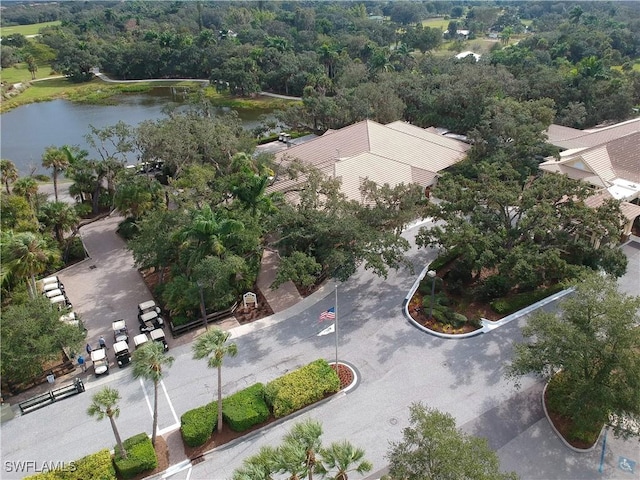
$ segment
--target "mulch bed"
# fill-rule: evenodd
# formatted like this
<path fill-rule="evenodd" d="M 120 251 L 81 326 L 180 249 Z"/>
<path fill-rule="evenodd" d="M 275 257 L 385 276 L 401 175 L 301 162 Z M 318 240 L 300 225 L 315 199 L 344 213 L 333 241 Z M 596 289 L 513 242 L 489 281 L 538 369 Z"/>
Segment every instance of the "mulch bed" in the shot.
<path fill-rule="evenodd" d="M 258 307 L 256 308 L 249 308 L 245 309 L 242 305 L 234 312 L 235 319 L 241 324 L 250 323 L 254 321 L 274 314 L 273 310 L 272 310 L 261 291 L 255 286 L 254 293 L 256 294 Z"/>
<path fill-rule="evenodd" d="M 225 444 L 231 441 L 244 436 L 258 429 L 275 422 L 277 418 L 271 416 L 266 421 L 256 425 L 242 432 L 236 432 L 230 429 L 224 422 L 221 431 L 216 430 L 208 441 L 203 445 L 196 447 L 190 447 L 184 444 L 185 453 L 188 458 L 197 463 L 199 457 L 208 451 L 214 448 Z M 353 382 L 354 378 L 353 372 L 349 368 L 342 364 L 338 364 L 338 375 L 340 379 L 340 391 Z M 329 394 L 324 398 L 328 398 L 340 392 Z M 335 365 L 331 367 L 335 369 Z"/>

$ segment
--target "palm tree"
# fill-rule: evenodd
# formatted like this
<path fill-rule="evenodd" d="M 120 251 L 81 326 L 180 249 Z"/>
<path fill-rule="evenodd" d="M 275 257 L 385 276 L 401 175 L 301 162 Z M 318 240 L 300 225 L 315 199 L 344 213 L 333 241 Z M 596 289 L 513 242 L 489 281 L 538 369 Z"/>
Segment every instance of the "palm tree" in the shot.
<path fill-rule="evenodd" d="M 152 443 L 155 447 L 156 434 L 158 419 L 158 385 L 163 377 L 163 366 L 170 367 L 174 361 L 174 357 L 166 355 L 162 343 L 153 341 L 144 344 L 133 352 L 132 359 L 133 367 L 132 371 L 134 378 L 142 378 L 153 381 L 154 387 L 154 407 L 153 420 Z"/>
<path fill-rule="evenodd" d="M 64 232 L 70 230 L 75 230 L 79 222 L 79 218 L 74 207 L 64 202 L 54 201 L 56 202 L 48 202 L 43 205 L 40 210 L 40 220 L 47 226 L 53 229 L 56 238 L 59 244 L 62 244 L 64 240 Z"/>
<path fill-rule="evenodd" d="M 0 168 L 1 182 L 5 185 L 7 194 L 11 194 L 9 184 L 15 182 L 19 177 L 17 169 L 15 165 L 12 161 L 5 159 L 0 159 Z"/>
<path fill-rule="evenodd" d="M 363 449 L 355 447 L 348 441 L 343 440 L 341 441 L 332 443 L 328 448 L 321 449 L 320 453 L 323 470 L 326 471 L 337 469 L 336 474 L 329 477 L 333 480 L 348 480 L 348 472 L 355 471 L 361 475 L 372 470 L 373 466 L 369 461 L 363 459 L 365 453 Z"/>
<path fill-rule="evenodd" d="M 2 283 L 5 283 L 10 277 L 27 279 L 30 295 L 33 299 L 37 295 L 36 288 L 35 276 L 45 271 L 49 265 L 60 258 L 60 253 L 58 249 L 50 248 L 42 236 L 32 232 L 21 232 L 15 233 L 10 231 L 3 232 L 2 245 Z"/>
<path fill-rule="evenodd" d="M 58 148 L 54 146 L 50 146 L 45 149 L 45 152 L 42 157 L 42 163 L 43 167 L 52 169 L 52 175 L 54 190 L 54 196 L 56 203 L 58 200 L 58 187 L 57 189 L 58 174 L 64 170 L 69 166 L 69 161 L 67 153 L 62 148 Z"/>
<path fill-rule="evenodd" d="M 30 177 L 22 177 L 16 180 L 13 188 L 14 194 L 19 195 L 27 199 L 33 208 L 38 191 L 38 183 L 34 178 L 29 176 Z"/>
<path fill-rule="evenodd" d="M 276 459 L 279 451 L 275 448 L 270 446 L 262 446 L 257 454 L 245 459 L 241 467 L 237 469 L 233 472 L 232 480 L 272 480 L 274 472 L 277 472 Z"/>
<path fill-rule="evenodd" d="M 237 353 L 237 345 L 233 343 L 226 344 L 231 334 L 218 328 L 214 328 L 207 331 L 197 339 L 193 346 L 194 359 L 199 359 L 208 358 L 208 368 L 216 368 L 218 373 L 218 389 L 217 393 L 218 419 L 217 426 L 219 433 L 222 428 L 222 367 L 224 356 L 236 357 Z"/>
<path fill-rule="evenodd" d="M 109 418 L 116 440 L 116 442 L 122 458 L 127 458 L 127 454 L 123 446 L 121 438 L 114 419 L 119 416 L 120 410 L 117 404 L 121 398 L 118 390 L 109 387 L 105 387 L 92 397 L 92 402 L 87 411 L 88 416 L 96 416 L 98 421 L 102 420 L 105 416 Z"/>
<path fill-rule="evenodd" d="M 310 418 L 305 421 L 295 424 L 290 432 L 284 437 L 284 441 L 281 449 L 284 456 L 293 459 L 300 452 L 302 452 L 303 470 L 308 476 L 308 480 L 312 480 L 314 472 L 319 465 L 316 455 L 321 449 L 321 445 L 322 425 L 317 421 Z"/>

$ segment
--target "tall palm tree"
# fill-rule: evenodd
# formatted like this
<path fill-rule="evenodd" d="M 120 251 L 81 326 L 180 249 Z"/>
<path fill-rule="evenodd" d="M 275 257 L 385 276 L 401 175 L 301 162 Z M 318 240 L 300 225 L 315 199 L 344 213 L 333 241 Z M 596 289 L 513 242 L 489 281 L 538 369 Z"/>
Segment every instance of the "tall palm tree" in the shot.
<path fill-rule="evenodd" d="M 64 232 L 70 230 L 75 230 L 79 222 L 79 218 L 75 209 L 70 205 L 64 202 L 54 201 L 56 202 L 46 202 L 41 208 L 39 214 L 40 221 L 49 227 L 53 229 L 56 238 L 59 244 L 62 244 L 64 240 Z"/>
<path fill-rule="evenodd" d="M 273 474 L 277 472 L 276 459 L 278 454 L 278 450 L 271 446 L 262 446 L 257 454 L 245 459 L 241 467 L 237 469 L 233 472 L 232 480 L 273 480 Z"/>
<path fill-rule="evenodd" d="M 354 471 L 362 475 L 372 470 L 373 466 L 370 462 L 364 459 L 365 453 L 363 449 L 355 447 L 345 439 L 331 444 L 328 448 L 321 449 L 320 453 L 323 470 L 327 472 L 331 470 L 337 469 L 336 474 L 329 477 L 333 480 L 348 480 L 348 473 Z"/>
<path fill-rule="evenodd" d="M 214 328 L 207 331 L 196 340 L 193 346 L 194 359 L 200 359 L 207 358 L 209 368 L 216 368 L 218 375 L 217 403 L 218 409 L 218 419 L 217 426 L 219 433 L 222 428 L 222 367 L 224 356 L 236 357 L 237 353 L 237 344 L 227 342 L 231 334 L 218 328 Z"/>
<path fill-rule="evenodd" d="M 58 200 L 58 174 L 66 169 L 69 165 L 69 160 L 66 152 L 61 148 L 50 146 L 46 148 L 42 158 L 42 163 L 43 167 L 52 169 L 52 175 L 54 190 L 54 196 L 56 203 Z"/>
<path fill-rule="evenodd" d="M 163 366 L 170 367 L 174 361 L 174 357 L 166 355 L 162 343 L 153 341 L 144 344 L 133 352 L 132 358 L 133 368 L 132 372 L 134 377 L 150 380 L 154 383 L 154 407 L 153 420 L 152 443 L 155 447 L 156 434 L 158 419 L 158 385 L 163 377 Z"/>
<path fill-rule="evenodd" d="M 13 188 L 14 194 L 19 195 L 27 199 L 33 208 L 35 208 L 35 201 L 37 197 L 38 189 L 38 184 L 36 180 L 32 177 L 28 176 L 29 177 L 22 177 L 16 180 Z"/>
<path fill-rule="evenodd" d="M 14 278 L 25 279 L 29 287 L 29 295 L 33 298 L 37 295 L 36 288 L 35 276 L 45 271 L 49 265 L 60 258 L 60 251 L 49 246 L 41 235 L 31 232 L 21 232 L 15 233 L 9 231 L 2 234 L 2 283 L 6 282 L 10 277 Z"/>
<path fill-rule="evenodd" d="M 109 418 L 120 454 L 123 458 L 127 458 L 126 452 L 123 446 L 122 441 L 114 419 L 119 416 L 120 410 L 117 402 L 121 399 L 118 390 L 109 387 L 105 387 L 97 393 L 93 395 L 91 404 L 87 410 L 88 416 L 97 417 L 98 421 L 102 420 L 105 416 Z"/>
<path fill-rule="evenodd" d="M 295 424 L 290 432 L 285 435 L 282 447 L 282 453 L 286 456 L 291 456 L 292 459 L 298 452 L 302 451 L 303 471 L 308 475 L 308 480 L 312 480 L 314 471 L 316 471 L 318 464 L 317 454 L 321 448 L 321 444 L 322 426 L 318 421 L 311 419 L 306 420 Z"/>
<path fill-rule="evenodd" d="M 19 176 L 17 169 L 14 163 L 7 159 L 0 159 L 0 174 L 2 182 L 5 186 L 7 194 L 11 194 L 9 185 L 17 180 Z"/>

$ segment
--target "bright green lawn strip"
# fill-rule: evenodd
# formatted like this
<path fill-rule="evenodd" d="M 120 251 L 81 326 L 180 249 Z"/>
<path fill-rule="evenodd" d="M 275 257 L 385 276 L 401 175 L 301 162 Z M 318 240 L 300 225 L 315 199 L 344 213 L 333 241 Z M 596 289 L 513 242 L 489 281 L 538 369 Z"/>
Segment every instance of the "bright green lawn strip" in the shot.
<path fill-rule="evenodd" d="M 0 36 L 8 36 L 12 34 L 18 33 L 24 35 L 34 35 L 39 33 L 41 28 L 49 26 L 61 25 L 61 21 L 53 21 L 51 22 L 46 22 L 34 24 L 24 25 L 11 26 L 5 27 L 0 28 Z"/>
<path fill-rule="evenodd" d="M 425 27 L 441 29 L 443 31 L 447 29 L 449 24 L 452 19 L 448 19 L 446 20 L 442 17 L 438 17 L 436 18 L 430 18 L 422 21 L 422 25 Z"/>
<path fill-rule="evenodd" d="M 4 68 L 0 71 L 0 79 L 7 84 L 12 84 L 31 81 L 31 74 L 29 71 L 26 63 L 19 63 L 12 67 Z M 45 78 L 49 76 L 53 73 L 51 67 L 46 64 L 38 65 L 38 70 L 36 73 L 36 78 Z"/>

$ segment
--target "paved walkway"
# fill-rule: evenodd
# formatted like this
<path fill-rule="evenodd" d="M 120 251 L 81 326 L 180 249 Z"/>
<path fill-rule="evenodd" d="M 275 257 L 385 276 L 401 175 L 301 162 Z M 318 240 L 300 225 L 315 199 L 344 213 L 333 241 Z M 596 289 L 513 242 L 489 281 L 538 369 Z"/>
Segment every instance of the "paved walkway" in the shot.
<path fill-rule="evenodd" d="M 274 290 L 270 287 L 275 279 L 280 261 L 278 253 L 269 249 L 264 249 L 261 261 L 261 265 L 257 280 L 257 285 L 274 313 L 281 312 L 300 302 L 302 298 L 294 284 L 290 280 L 284 283 Z"/>

